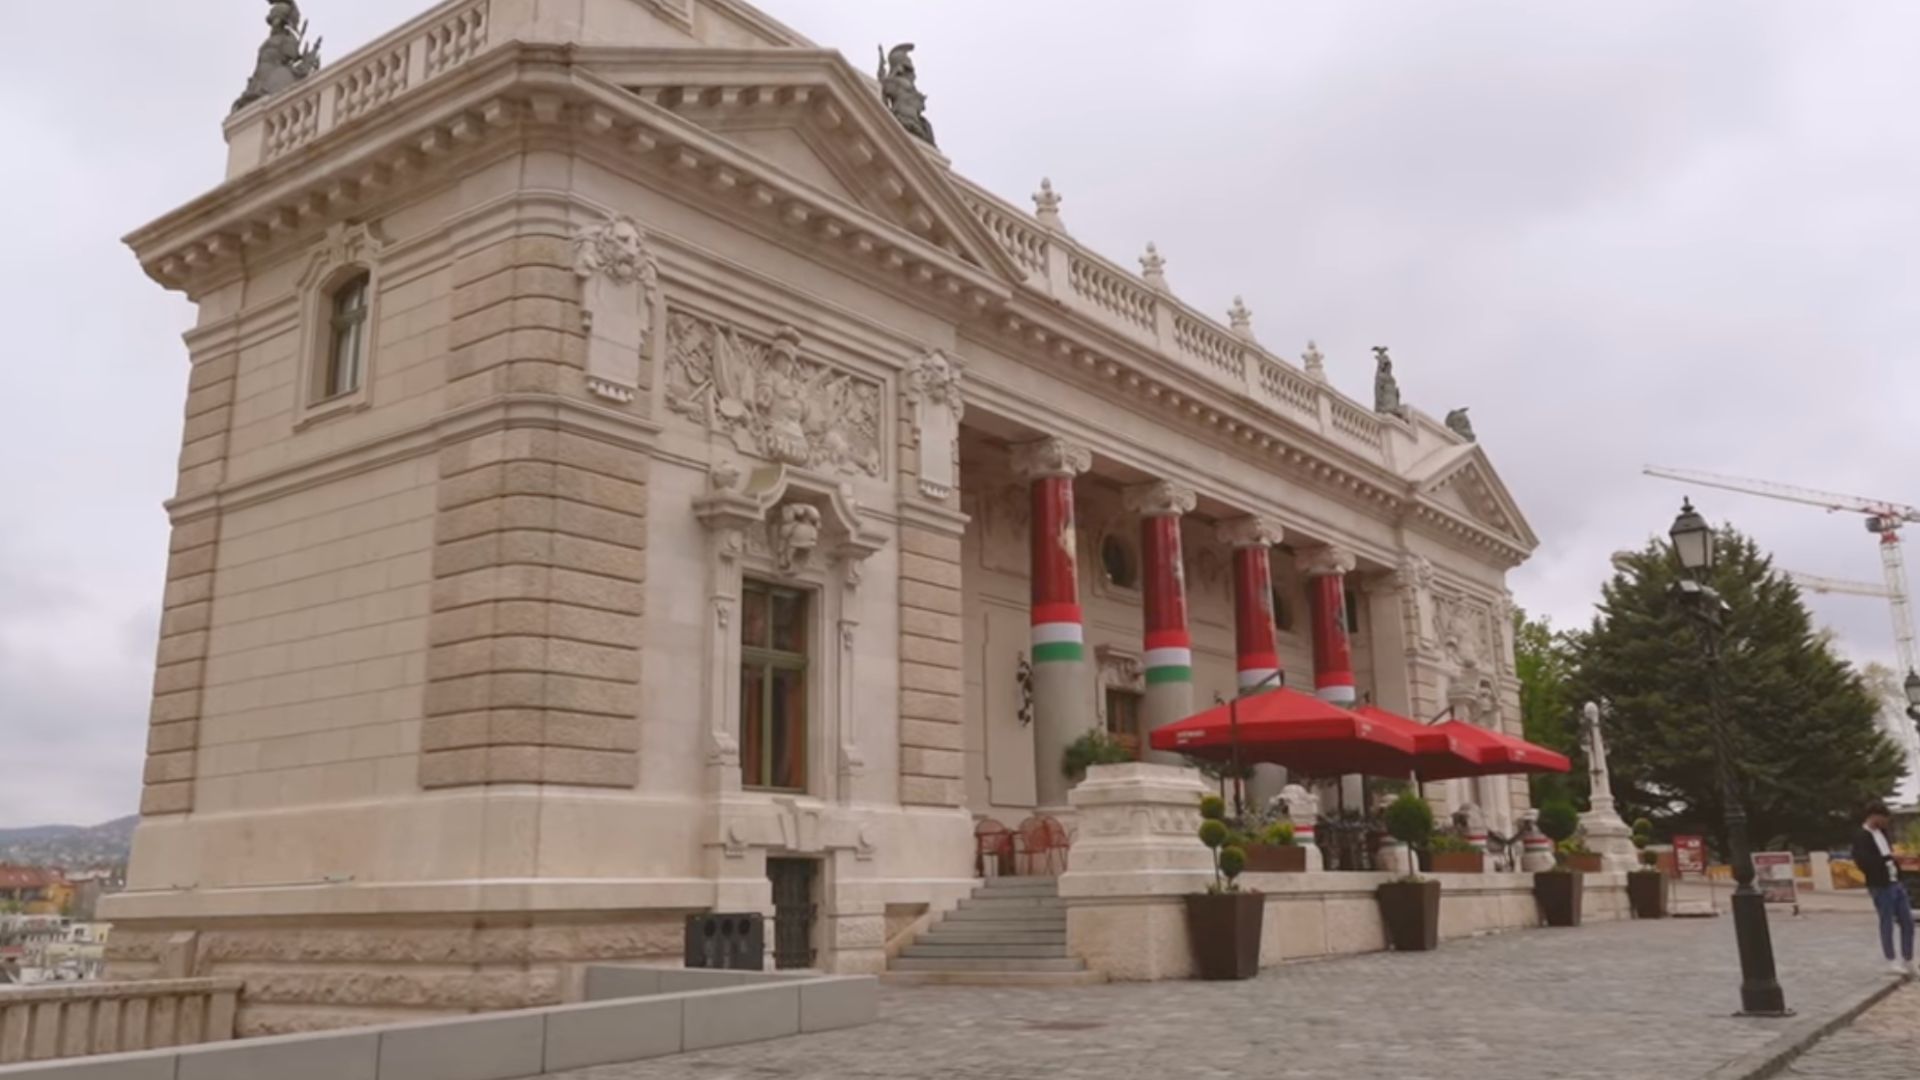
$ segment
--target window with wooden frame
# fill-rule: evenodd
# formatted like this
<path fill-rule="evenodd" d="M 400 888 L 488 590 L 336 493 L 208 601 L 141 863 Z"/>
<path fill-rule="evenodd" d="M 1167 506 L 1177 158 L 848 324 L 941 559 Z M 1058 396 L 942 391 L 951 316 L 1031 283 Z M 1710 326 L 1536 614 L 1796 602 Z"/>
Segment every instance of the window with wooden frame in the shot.
<path fill-rule="evenodd" d="M 1143 695 L 1137 691 L 1109 686 L 1105 691 L 1105 708 L 1107 732 L 1111 739 L 1129 749 L 1136 760 L 1140 759 L 1144 749 L 1141 716 Z"/>
<path fill-rule="evenodd" d="M 751 580 L 743 585 L 740 733 L 743 784 L 746 788 L 798 792 L 806 790 L 808 763 L 808 672 L 810 656 L 810 593 Z"/>
<path fill-rule="evenodd" d="M 326 349 L 320 384 L 316 389 L 316 402 L 327 402 L 350 395 L 360 389 L 365 375 L 371 283 L 371 274 L 362 272 L 346 280 L 332 290 L 327 299 L 329 319 Z"/>

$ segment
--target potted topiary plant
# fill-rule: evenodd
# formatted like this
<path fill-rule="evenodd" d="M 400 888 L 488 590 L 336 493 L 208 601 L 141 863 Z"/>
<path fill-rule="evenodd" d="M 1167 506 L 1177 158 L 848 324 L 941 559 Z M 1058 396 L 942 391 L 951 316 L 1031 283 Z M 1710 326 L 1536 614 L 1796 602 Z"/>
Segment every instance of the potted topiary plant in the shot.
<path fill-rule="evenodd" d="M 1100 729 L 1093 729 L 1084 733 L 1064 749 L 1061 765 L 1062 774 L 1076 784 L 1083 779 L 1088 768 L 1094 765 L 1121 764 L 1138 760 L 1132 750 Z"/>
<path fill-rule="evenodd" d="M 1650 849 L 1652 825 L 1646 818 L 1634 821 L 1632 838 L 1637 850 L 1641 868 L 1628 872 L 1627 887 L 1631 908 L 1636 917 L 1646 919 L 1659 919 L 1667 916 L 1665 878 L 1658 868 L 1658 854 Z"/>
<path fill-rule="evenodd" d="M 1246 871 L 1257 872 L 1298 873 L 1306 870 L 1306 849 L 1297 843 L 1294 826 L 1289 820 L 1271 822 L 1251 835 L 1240 835 L 1235 837 L 1246 854 Z"/>
<path fill-rule="evenodd" d="M 1568 864 L 1572 869 L 1585 873 L 1600 873 L 1605 871 L 1605 862 L 1603 856 L 1595 852 L 1586 844 L 1583 836 L 1578 835 L 1557 845 L 1557 851 L 1564 856 Z"/>
<path fill-rule="evenodd" d="M 1417 870 L 1410 866 L 1409 876 L 1379 885 L 1377 893 L 1390 947 L 1399 951 L 1428 951 L 1437 948 L 1441 886 L 1437 880 L 1421 878 Z M 1400 795 L 1385 811 L 1385 824 L 1390 835 L 1413 851 L 1424 848 L 1432 837 L 1434 826 L 1433 812 L 1429 804 L 1415 792 L 1409 791 Z"/>
<path fill-rule="evenodd" d="M 1225 820 L 1224 802 L 1216 795 L 1202 798 L 1199 838 L 1210 850 L 1214 865 L 1214 881 L 1207 892 L 1186 895 L 1189 934 L 1198 977 L 1213 980 L 1253 978 L 1258 972 L 1265 897 L 1256 891 L 1241 889 L 1236 880 L 1246 867 L 1246 850 L 1230 842 L 1234 835 Z"/>
<path fill-rule="evenodd" d="M 1485 853 L 1476 847 L 1464 837 L 1452 832 L 1443 832 L 1434 836 L 1429 844 L 1430 868 L 1434 873 L 1483 873 L 1485 866 Z"/>
<path fill-rule="evenodd" d="M 1557 801 L 1545 804 L 1540 810 L 1538 826 L 1556 845 L 1556 866 L 1552 870 L 1535 873 L 1534 891 L 1543 916 L 1549 926 L 1568 927 L 1580 925 L 1584 886 L 1584 873 L 1570 864 L 1564 846 L 1570 842 L 1578 828 L 1578 814 L 1570 803 Z"/>

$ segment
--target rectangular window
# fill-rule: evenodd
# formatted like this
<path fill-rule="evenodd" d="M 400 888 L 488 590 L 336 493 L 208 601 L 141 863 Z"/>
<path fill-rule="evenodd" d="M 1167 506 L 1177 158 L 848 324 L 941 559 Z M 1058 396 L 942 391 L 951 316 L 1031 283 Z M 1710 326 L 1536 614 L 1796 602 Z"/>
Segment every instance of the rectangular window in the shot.
<path fill-rule="evenodd" d="M 321 394 L 323 400 L 344 396 L 359 389 L 363 376 L 370 276 L 363 274 L 344 283 L 332 293 L 329 345 Z"/>
<path fill-rule="evenodd" d="M 1142 754 L 1141 705 L 1143 696 L 1129 689 L 1109 688 L 1105 691 L 1106 719 L 1107 732 L 1112 739 L 1130 749 L 1137 760 Z"/>
<path fill-rule="evenodd" d="M 1359 599 L 1357 592 L 1352 587 L 1345 590 L 1343 599 L 1345 614 L 1346 629 L 1349 635 L 1357 635 L 1361 630 Z"/>
<path fill-rule="evenodd" d="M 743 589 L 740 739 L 744 787 L 801 792 L 807 787 L 807 674 L 809 650 L 809 593 L 748 580 Z"/>

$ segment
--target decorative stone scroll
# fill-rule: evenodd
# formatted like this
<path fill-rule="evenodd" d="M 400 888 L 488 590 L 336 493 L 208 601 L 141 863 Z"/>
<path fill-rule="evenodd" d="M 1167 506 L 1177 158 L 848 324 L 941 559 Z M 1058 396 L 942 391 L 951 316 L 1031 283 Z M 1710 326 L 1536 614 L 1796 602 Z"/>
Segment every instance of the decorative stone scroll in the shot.
<path fill-rule="evenodd" d="M 624 404 L 632 401 L 639 386 L 643 359 L 651 353 L 655 311 L 660 297 L 658 267 L 635 221 L 623 215 L 577 230 L 572 240 L 573 270 L 583 284 L 582 323 L 588 338 L 586 377 L 590 393 Z"/>
<path fill-rule="evenodd" d="M 725 328 L 688 313 L 675 311 L 668 318 L 668 351 L 665 377 L 667 408 L 729 438 L 739 452 L 789 465 L 853 475 L 881 475 L 882 390 L 878 383 L 802 356 L 802 337 L 791 327 L 779 327 L 771 341 L 762 341 L 731 326 Z"/>
<path fill-rule="evenodd" d="M 922 357 L 907 369 L 903 378 L 903 394 L 913 411 L 913 423 L 918 449 L 918 486 L 921 494 L 931 499 L 944 500 L 950 496 L 958 482 L 960 424 L 965 412 L 961 389 L 964 366 L 937 349 Z"/>

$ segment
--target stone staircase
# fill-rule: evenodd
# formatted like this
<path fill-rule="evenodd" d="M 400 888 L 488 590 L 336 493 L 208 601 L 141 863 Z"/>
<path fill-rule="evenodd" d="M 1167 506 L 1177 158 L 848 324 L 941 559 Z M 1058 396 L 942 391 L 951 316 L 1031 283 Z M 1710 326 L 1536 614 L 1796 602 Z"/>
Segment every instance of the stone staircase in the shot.
<path fill-rule="evenodd" d="M 885 981 L 892 983 L 1040 986 L 1081 985 L 1106 981 L 1101 974 L 1087 970 L 1085 962 L 1068 954 L 1066 942 L 1066 910 L 1058 896 L 1056 879 L 1044 877 L 1002 877 L 989 882 L 930 927 L 890 961 Z"/>

